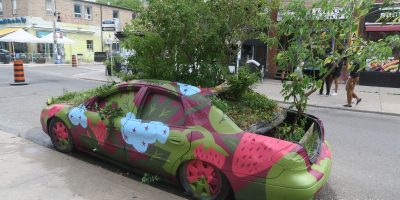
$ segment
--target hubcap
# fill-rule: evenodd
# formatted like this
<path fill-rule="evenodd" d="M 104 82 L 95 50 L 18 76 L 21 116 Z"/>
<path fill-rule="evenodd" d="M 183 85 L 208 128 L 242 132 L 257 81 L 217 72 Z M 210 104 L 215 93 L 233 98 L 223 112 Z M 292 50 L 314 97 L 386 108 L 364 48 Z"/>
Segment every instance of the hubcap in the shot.
<path fill-rule="evenodd" d="M 54 136 L 54 138 L 59 145 L 62 146 L 67 145 L 68 143 L 68 130 L 64 123 L 62 122 L 56 122 L 54 126 L 53 127 L 52 131 Z"/>
<path fill-rule="evenodd" d="M 200 161 L 196 160 L 192 160 L 187 164 L 186 171 L 186 177 L 192 190 L 196 193 L 200 195 L 209 197 L 214 195 L 218 193 L 221 187 L 221 175 L 217 171 L 215 167 L 207 163 Z"/>

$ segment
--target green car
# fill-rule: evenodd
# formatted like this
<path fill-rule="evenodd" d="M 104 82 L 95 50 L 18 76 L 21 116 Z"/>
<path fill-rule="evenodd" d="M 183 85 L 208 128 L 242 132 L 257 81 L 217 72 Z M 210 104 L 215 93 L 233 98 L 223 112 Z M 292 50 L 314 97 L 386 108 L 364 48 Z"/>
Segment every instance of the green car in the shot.
<path fill-rule="evenodd" d="M 324 130 L 321 120 L 306 114 L 305 134 L 299 142 L 291 142 L 276 138 L 278 128 L 284 123 L 293 120 L 295 113 L 287 110 L 273 122 L 255 125 L 246 130 L 241 129 L 208 98 L 208 90 L 180 83 L 164 81 L 144 80 L 142 81 L 122 82 L 103 94 L 90 98 L 80 105 L 52 104 L 43 109 L 41 115 L 42 128 L 50 137 L 56 149 L 62 152 L 70 152 L 76 150 L 84 151 L 147 172 L 178 182 L 192 199 L 294 199 L 298 200 L 311 199 L 326 183 L 330 173 L 332 161 L 329 147 L 324 138 Z"/>

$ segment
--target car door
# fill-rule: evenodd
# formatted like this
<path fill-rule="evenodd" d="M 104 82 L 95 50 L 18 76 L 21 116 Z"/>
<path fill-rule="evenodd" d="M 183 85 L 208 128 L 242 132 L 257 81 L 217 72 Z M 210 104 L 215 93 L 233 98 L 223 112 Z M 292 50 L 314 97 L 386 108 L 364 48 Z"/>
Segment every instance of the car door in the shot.
<path fill-rule="evenodd" d="M 104 97 L 99 97 L 94 100 L 88 108 L 86 115 L 88 117 L 87 136 L 89 139 L 88 146 L 91 151 L 118 161 L 125 162 L 125 143 L 121 131 L 122 126 L 120 122 L 123 117 L 130 113 L 136 114 L 137 110 L 135 99 L 139 92 L 139 88 L 137 87 L 127 89 L 122 88 Z"/>
<path fill-rule="evenodd" d="M 184 108 L 179 95 L 159 88 L 154 88 L 148 87 L 141 101 L 137 116 L 133 115 L 128 116 L 123 120 L 124 126 L 122 131 L 127 144 L 127 159 L 130 165 L 146 171 L 162 175 L 167 175 L 173 173 L 171 168 L 179 158 L 183 156 L 190 148 L 190 144 L 188 140 L 190 136 L 190 131 L 184 126 L 185 120 L 185 115 Z"/>

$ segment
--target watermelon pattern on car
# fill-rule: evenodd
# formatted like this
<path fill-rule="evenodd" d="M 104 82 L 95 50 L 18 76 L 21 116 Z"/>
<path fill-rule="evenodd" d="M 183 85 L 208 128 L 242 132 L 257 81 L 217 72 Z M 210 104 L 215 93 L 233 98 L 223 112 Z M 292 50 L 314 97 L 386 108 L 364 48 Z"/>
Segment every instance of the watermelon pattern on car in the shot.
<path fill-rule="evenodd" d="M 117 94 L 109 98 L 102 96 L 96 96 L 77 106 L 62 104 L 51 105 L 43 109 L 41 116 L 42 129 L 47 133 L 50 122 L 56 118 L 64 122 L 66 126 L 72 134 L 72 138 L 76 147 L 85 147 L 91 151 L 96 148 L 96 153 L 101 153 L 116 160 L 125 160 L 136 166 L 175 181 L 185 175 L 188 181 L 185 190 L 203 191 L 208 197 L 195 197 L 201 199 L 215 197 L 219 200 L 220 188 L 233 192 L 235 199 L 246 199 L 250 197 L 254 199 L 310 199 L 327 181 L 330 172 L 332 160 L 331 152 L 322 135 L 321 149 L 316 160 L 312 163 L 301 145 L 271 137 L 243 131 L 222 111 L 213 105 L 211 101 L 206 96 L 213 93 L 215 89 L 197 87 L 181 83 L 153 80 L 139 80 L 131 82 L 126 82 L 116 85 L 111 94 Z M 123 114 L 113 119 L 108 118 L 102 119 L 89 104 L 97 102 L 98 107 L 110 106 L 114 110 L 122 109 Z M 186 166 L 186 170 L 181 169 Z"/>

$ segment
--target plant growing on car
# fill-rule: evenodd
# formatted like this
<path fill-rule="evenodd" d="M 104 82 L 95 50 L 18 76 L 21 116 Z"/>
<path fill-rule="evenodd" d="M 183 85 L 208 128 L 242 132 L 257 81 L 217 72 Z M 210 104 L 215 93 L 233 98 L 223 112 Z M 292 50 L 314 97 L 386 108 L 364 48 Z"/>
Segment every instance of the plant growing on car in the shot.
<path fill-rule="evenodd" d="M 112 83 L 105 84 L 95 88 L 89 89 L 85 91 L 75 92 L 70 92 L 66 90 L 64 90 L 63 95 L 56 97 L 51 97 L 49 101 L 49 105 L 53 104 L 62 103 L 68 103 L 72 105 L 76 106 L 82 103 L 89 98 L 90 98 L 94 96 L 99 96 L 99 95 L 108 93 L 116 84 L 116 82 L 110 82 Z"/>
<path fill-rule="evenodd" d="M 363 66 L 366 57 L 370 56 L 373 51 L 375 58 L 383 58 L 388 56 L 387 44 L 382 41 L 376 42 L 366 42 L 358 37 L 352 37 L 358 33 L 358 26 L 360 19 L 367 14 L 374 4 L 374 1 L 366 0 L 319 0 L 307 8 L 303 0 L 296 0 L 289 3 L 284 3 L 280 0 L 273 0 L 268 3 L 269 10 L 274 11 L 279 11 L 282 15 L 279 21 L 270 19 L 269 24 L 269 30 L 277 30 L 271 34 L 261 33 L 259 37 L 273 48 L 280 47 L 280 52 L 277 57 L 278 66 L 283 70 L 289 70 L 288 79 L 284 81 L 282 92 L 285 101 L 293 101 L 291 108 L 296 108 L 299 116 L 306 110 L 309 96 L 321 87 L 322 82 L 338 65 L 345 57 L 350 57 L 357 60 Z M 304 61 L 307 67 L 311 67 L 312 71 L 319 70 L 319 75 L 315 74 L 301 78 L 293 72 L 290 75 L 290 68 L 300 67 L 303 72 L 303 67 L 299 64 Z M 341 5 L 341 7 L 336 15 L 330 15 L 337 5 Z M 335 41 L 335 46 L 331 46 L 332 41 Z M 332 67 L 326 69 L 327 64 Z M 297 124 L 297 119 L 292 123 Z"/>
<path fill-rule="evenodd" d="M 145 184 L 150 184 L 160 181 L 160 177 L 157 175 L 150 174 L 148 173 L 144 173 L 143 178 L 142 176 L 141 182 Z"/>
<path fill-rule="evenodd" d="M 107 104 L 109 105 L 105 105 L 104 108 L 100 108 L 98 111 L 101 120 L 105 120 L 107 125 L 107 131 L 111 132 L 111 131 L 114 127 L 113 123 L 115 119 L 121 116 L 122 116 L 123 112 L 121 108 L 119 107 L 116 108 L 113 104 Z"/>

